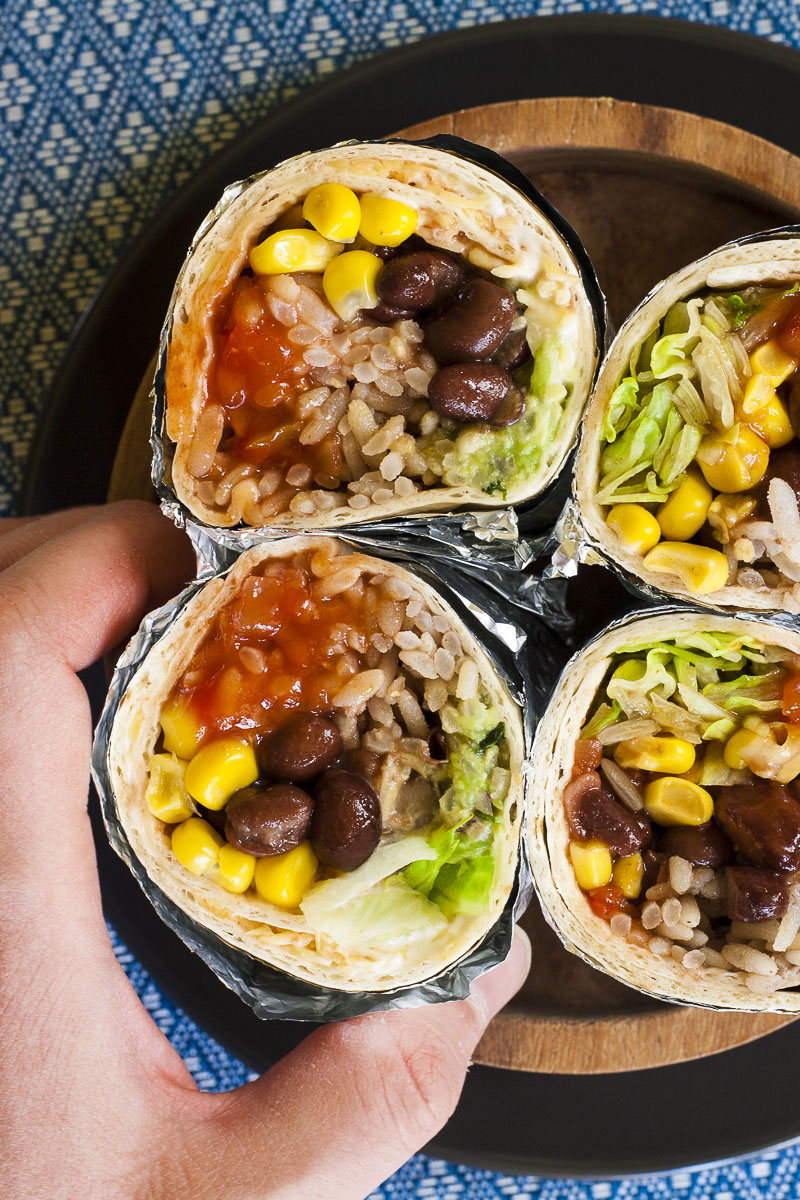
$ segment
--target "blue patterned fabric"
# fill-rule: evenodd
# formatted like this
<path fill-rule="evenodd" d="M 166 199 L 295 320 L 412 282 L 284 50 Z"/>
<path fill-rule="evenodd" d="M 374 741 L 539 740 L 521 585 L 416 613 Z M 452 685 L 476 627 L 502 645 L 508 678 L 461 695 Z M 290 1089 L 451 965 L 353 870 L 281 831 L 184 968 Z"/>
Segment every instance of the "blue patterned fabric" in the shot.
<path fill-rule="evenodd" d="M 4 340 L 0 381 L 0 511 L 9 511 L 22 474 L 35 422 L 67 338 L 90 297 L 125 245 L 159 205 L 217 149 L 267 111 L 319 79 L 378 52 L 446 30 L 514 17 L 580 12 L 647 13 L 720 25 L 800 48 L 800 6 L 786 0 L 502 0 L 489 4 L 462 0 L 262 0 L 2 0 L 0 32 L 0 323 Z M 638 1200 L 676 1196 L 690 1200 L 779 1200 L 800 1195 L 800 1150 L 794 1148 L 758 1156 L 736 1165 L 645 1180 L 580 1182 L 503 1176 L 417 1156 L 380 1189 L 372 1199 L 475 1200 L 556 1200 Z M 111 933 L 117 955 L 151 1015 L 179 1051 L 202 1089 L 223 1090 L 245 1082 L 248 1072 L 175 1008 Z"/>

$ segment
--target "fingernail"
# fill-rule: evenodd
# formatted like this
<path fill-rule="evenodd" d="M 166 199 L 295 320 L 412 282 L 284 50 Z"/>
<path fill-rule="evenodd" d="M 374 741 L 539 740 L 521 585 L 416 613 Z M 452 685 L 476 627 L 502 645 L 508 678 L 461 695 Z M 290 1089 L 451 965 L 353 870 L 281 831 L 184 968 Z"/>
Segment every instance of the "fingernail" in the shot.
<path fill-rule="evenodd" d="M 487 1024 L 496 1014 L 520 989 L 528 974 L 531 962 L 531 946 L 528 937 L 520 927 L 515 926 L 509 953 L 504 961 L 476 980 L 471 986 L 469 999 L 479 1009 Z"/>

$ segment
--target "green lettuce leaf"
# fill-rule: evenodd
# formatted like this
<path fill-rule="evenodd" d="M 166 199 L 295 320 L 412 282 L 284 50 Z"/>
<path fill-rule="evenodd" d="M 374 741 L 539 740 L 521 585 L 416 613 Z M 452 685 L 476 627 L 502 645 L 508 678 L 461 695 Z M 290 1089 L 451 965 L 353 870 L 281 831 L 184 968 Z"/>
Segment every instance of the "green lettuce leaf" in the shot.
<path fill-rule="evenodd" d="M 613 443 L 618 435 L 628 426 L 639 406 L 639 387 L 635 377 L 629 376 L 622 379 L 612 395 L 604 416 L 601 432 L 601 439 L 609 444 Z"/>
<path fill-rule="evenodd" d="M 432 940 L 447 928 L 448 920 L 442 909 L 430 901 L 401 878 L 394 876 L 376 885 L 368 892 L 352 899 L 347 905 L 330 909 L 312 908 L 310 915 L 303 906 L 309 926 L 315 934 L 324 936 L 346 951 L 351 950 L 357 951 L 369 948 L 381 949 L 408 946 L 410 942 L 421 939 Z"/>
<path fill-rule="evenodd" d="M 490 854 L 483 854 L 456 864 L 452 863 L 444 865 L 436 880 L 436 884 L 429 899 L 448 917 L 460 915 L 479 915 L 487 910 L 495 867 L 494 857 Z"/>
<path fill-rule="evenodd" d="M 428 840 L 435 857 L 428 860 L 412 863 L 404 872 L 404 878 L 409 885 L 436 904 L 449 916 L 465 913 L 475 914 L 485 911 L 494 870 L 494 859 L 491 849 L 492 834 L 491 825 L 487 824 L 479 837 L 471 839 L 465 832 L 463 823 L 453 828 L 443 827 L 431 834 Z"/>

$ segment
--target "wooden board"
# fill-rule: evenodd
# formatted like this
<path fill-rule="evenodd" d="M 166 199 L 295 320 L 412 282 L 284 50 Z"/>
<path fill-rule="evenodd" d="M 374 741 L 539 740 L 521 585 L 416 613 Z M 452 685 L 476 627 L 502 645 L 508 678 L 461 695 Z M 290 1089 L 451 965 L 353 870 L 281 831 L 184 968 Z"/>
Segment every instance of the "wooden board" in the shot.
<path fill-rule="evenodd" d="M 577 229 L 593 259 L 615 326 L 659 279 L 728 239 L 800 219 L 800 160 L 768 142 L 718 122 L 675 111 L 606 99 L 561 98 L 513 102 L 458 112 L 401 131 L 407 137 L 452 133 L 495 149 L 519 165 Z M 658 1003 L 620 984 L 568 954 L 544 921 L 535 902 L 521 920 L 533 943 L 533 968 L 520 994 L 492 1023 L 475 1053 L 476 1063 L 547 1073 L 599 1073 L 661 1066 L 719 1052 L 767 1034 L 794 1019 L 786 1016 L 721 1013 Z M 154 497 L 150 482 L 149 399 L 153 362 L 134 399 L 114 465 L 109 498 Z"/>

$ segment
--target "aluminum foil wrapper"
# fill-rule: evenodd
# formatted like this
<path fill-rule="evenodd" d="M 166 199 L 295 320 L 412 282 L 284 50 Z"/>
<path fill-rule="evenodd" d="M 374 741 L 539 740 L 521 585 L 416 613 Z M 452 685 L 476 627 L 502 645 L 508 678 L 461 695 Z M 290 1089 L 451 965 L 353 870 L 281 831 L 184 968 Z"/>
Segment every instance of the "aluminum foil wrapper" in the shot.
<path fill-rule="evenodd" d="M 581 656 L 603 637 L 625 626 L 638 617 L 667 617 L 679 614 L 693 613 L 708 620 L 708 611 L 704 607 L 674 603 L 666 604 L 662 603 L 644 608 L 632 606 L 610 622 L 577 650 L 565 663 L 551 687 L 539 714 L 543 715 L 561 683 L 562 678 Z M 567 950 L 589 966 L 613 978 L 617 978 L 604 963 L 574 945 L 561 930 L 551 914 L 537 881 L 534 876 L 533 889 L 545 920 Z M 700 1007 L 722 1012 L 742 1011 L 763 1012 L 763 1008 L 747 1008 L 743 1006 L 734 1010 L 726 1006 L 720 1006 L 697 1000 L 685 1000 L 650 989 L 639 987 L 625 979 L 624 985 L 641 994 L 682 1007 Z M 796 629 L 792 622 L 779 619 L 772 615 L 717 611 L 720 618 L 734 619 L 738 617 L 765 625 L 765 630 L 774 625 L 788 625 Z"/>
<path fill-rule="evenodd" d="M 571 465 L 577 439 L 577 432 L 563 460 L 560 472 L 540 494 L 514 507 L 453 514 L 427 514 L 349 525 L 341 533 L 381 550 L 385 544 L 402 546 L 427 559 L 449 559 L 454 555 L 470 566 L 485 566 L 501 573 L 506 594 L 523 606 L 546 617 L 554 605 L 553 597 L 545 597 L 539 607 L 533 587 L 523 587 L 518 572 L 545 551 L 554 522 L 568 494 L 572 476 Z M 230 185 L 196 232 L 176 285 L 161 332 L 157 365 L 152 392 L 153 416 L 151 428 L 152 480 L 164 512 L 191 537 L 201 562 L 218 566 L 231 561 L 230 557 L 270 538 L 288 536 L 285 527 L 223 528 L 204 525 L 178 500 L 172 487 L 171 466 L 174 448 L 165 431 L 165 367 L 177 291 L 190 254 L 234 200 L 260 175 Z M 385 141 L 428 146 L 473 161 L 505 179 L 538 207 L 562 238 L 574 257 L 593 314 L 599 364 L 605 348 L 608 317 L 606 302 L 586 250 L 572 227 L 519 169 L 493 151 L 451 135 L 442 135 L 416 142 L 393 138 Z"/>
<path fill-rule="evenodd" d="M 498 922 L 476 947 L 442 973 L 422 983 L 383 992 L 347 992 L 318 986 L 279 971 L 227 945 L 222 939 L 190 918 L 158 888 L 134 854 L 120 822 L 106 759 L 112 726 L 124 693 L 149 652 L 209 578 L 226 570 L 226 563 L 212 569 L 207 563 L 200 577 L 172 601 L 147 616 L 118 662 L 94 739 L 92 771 L 111 845 L 131 870 L 161 919 L 260 1017 L 329 1022 L 365 1013 L 465 998 L 473 981 L 505 958 L 509 950 L 514 924 L 532 899 L 533 887 L 523 819 L 517 877 L 507 904 Z M 530 617 L 524 630 L 508 613 L 507 606 L 470 576 L 448 570 L 444 563 L 421 564 L 401 550 L 381 555 L 403 565 L 436 589 L 480 641 L 523 712 L 526 760 L 530 753 L 535 722 L 543 707 L 550 683 L 569 654 L 564 645 L 542 622 Z M 338 539 L 368 553 L 374 547 L 352 537 Z M 530 785 L 526 762 L 523 766 L 526 808 Z"/>

